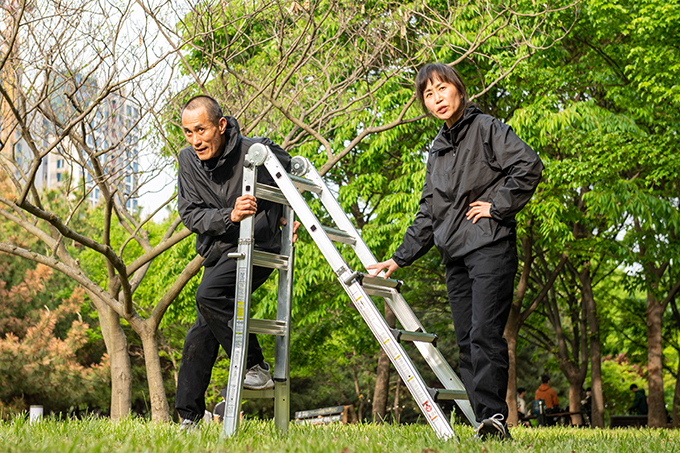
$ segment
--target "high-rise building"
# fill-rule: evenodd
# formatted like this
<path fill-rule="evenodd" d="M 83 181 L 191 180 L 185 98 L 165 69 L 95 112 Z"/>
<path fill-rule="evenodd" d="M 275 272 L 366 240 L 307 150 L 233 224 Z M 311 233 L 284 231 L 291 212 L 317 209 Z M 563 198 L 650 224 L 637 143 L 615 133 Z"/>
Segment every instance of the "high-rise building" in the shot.
<path fill-rule="evenodd" d="M 42 154 L 52 147 L 49 153 L 44 155 L 34 180 L 37 190 L 63 188 L 72 199 L 86 198 L 91 204 L 96 204 L 103 198 L 98 182 L 105 182 L 107 187 L 128 211 L 134 213 L 138 208 L 139 146 L 140 138 L 138 125 L 140 116 L 139 106 L 129 101 L 123 93 L 110 93 L 90 111 L 74 131 L 64 137 L 54 146 L 68 124 L 90 107 L 97 97 L 99 91 L 96 83 L 85 81 L 79 75 L 56 77 L 52 94 L 41 104 L 43 113 L 36 113 L 31 117 L 29 125 L 36 148 Z M 0 139 L 4 143 L 3 152 L 15 168 L 15 176 L 24 183 L 34 161 L 34 154 L 22 136 L 10 111 L 3 106 L 0 127 Z"/>

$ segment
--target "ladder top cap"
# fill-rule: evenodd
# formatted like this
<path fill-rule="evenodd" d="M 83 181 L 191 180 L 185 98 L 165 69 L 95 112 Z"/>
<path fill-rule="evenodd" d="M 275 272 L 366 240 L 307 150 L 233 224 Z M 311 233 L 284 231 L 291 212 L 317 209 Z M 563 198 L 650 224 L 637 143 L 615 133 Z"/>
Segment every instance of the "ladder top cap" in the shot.
<path fill-rule="evenodd" d="M 268 152 L 268 148 L 264 144 L 256 143 L 251 145 L 249 149 L 247 155 L 245 159 L 256 166 L 260 166 L 265 162 Z"/>

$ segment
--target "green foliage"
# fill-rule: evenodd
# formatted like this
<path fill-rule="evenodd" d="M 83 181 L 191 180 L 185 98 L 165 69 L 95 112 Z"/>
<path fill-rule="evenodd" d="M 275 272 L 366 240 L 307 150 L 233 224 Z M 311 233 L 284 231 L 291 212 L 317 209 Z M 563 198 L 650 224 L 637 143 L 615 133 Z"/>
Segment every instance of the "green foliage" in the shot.
<path fill-rule="evenodd" d="M 0 280 L 0 298 L 3 302 L 0 313 L 0 381 L 4 383 L 0 390 L 0 416 L 4 418 L 27 409 L 30 404 L 42 404 L 46 412 L 69 413 L 83 411 L 106 410 L 109 398 L 109 371 L 108 356 L 103 355 L 101 341 L 88 335 L 89 326 L 79 311 L 86 307 L 84 293 L 80 288 L 73 289 L 73 285 L 62 276 L 39 264 L 35 270 L 27 270 L 22 281 L 9 287 L 4 278 Z M 6 256 L 0 256 L 0 275 L 4 277 L 9 264 L 19 261 L 18 257 L 9 260 Z"/>
<path fill-rule="evenodd" d="M 602 381 L 604 398 L 606 402 L 605 413 L 610 416 L 615 415 L 628 414 L 628 408 L 632 405 L 634 396 L 630 388 L 630 384 L 637 384 L 639 388 L 646 390 L 646 370 L 639 365 L 631 364 L 623 353 L 614 357 L 609 356 L 603 357 L 602 368 Z"/>

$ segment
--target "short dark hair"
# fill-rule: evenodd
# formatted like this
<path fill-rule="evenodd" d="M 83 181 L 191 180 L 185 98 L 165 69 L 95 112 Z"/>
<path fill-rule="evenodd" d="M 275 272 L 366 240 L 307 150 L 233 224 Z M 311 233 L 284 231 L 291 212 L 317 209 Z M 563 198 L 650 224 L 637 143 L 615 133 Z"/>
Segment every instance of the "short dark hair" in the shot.
<path fill-rule="evenodd" d="M 548 383 L 550 380 L 550 376 L 546 374 L 544 375 L 543 375 L 541 379 L 542 381 L 542 383 Z"/>
<path fill-rule="evenodd" d="M 519 387 L 517 390 L 517 394 L 520 394 L 526 391 L 526 389 L 522 387 Z"/>
<path fill-rule="evenodd" d="M 630 386 L 630 390 L 634 390 L 638 389 L 638 386 L 635 384 L 631 384 Z"/>
<path fill-rule="evenodd" d="M 221 108 L 218 102 L 210 96 L 206 95 L 198 95 L 193 97 L 188 101 L 185 104 L 182 109 L 182 115 L 185 110 L 189 110 L 191 111 L 200 108 L 204 108 L 208 116 L 208 119 L 216 125 L 218 125 L 220 119 L 224 116 Z"/>
<path fill-rule="evenodd" d="M 421 106 L 426 113 L 428 112 L 424 102 L 424 92 L 428 84 L 438 80 L 454 85 L 462 97 L 462 101 L 460 105 L 461 110 L 468 106 L 469 102 L 466 88 L 459 75 L 455 69 L 447 65 L 440 63 L 430 63 L 421 68 L 416 77 L 415 85 L 417 98 Z"/>

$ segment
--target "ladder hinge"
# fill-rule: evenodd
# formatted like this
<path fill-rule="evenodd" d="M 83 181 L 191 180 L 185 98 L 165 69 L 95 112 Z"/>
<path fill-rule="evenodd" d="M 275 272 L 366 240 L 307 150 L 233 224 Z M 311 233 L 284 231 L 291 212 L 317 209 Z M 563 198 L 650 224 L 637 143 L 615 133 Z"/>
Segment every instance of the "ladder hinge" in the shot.
<path fill-rule="evenodd" d="M 364 274 L 358 271 L 354 272 L 344 279 L 344 283 L 348 286 L 354 283 L 355 279 L 356 280 L 361 284 L 362 279 L 363 281 Z"/>

